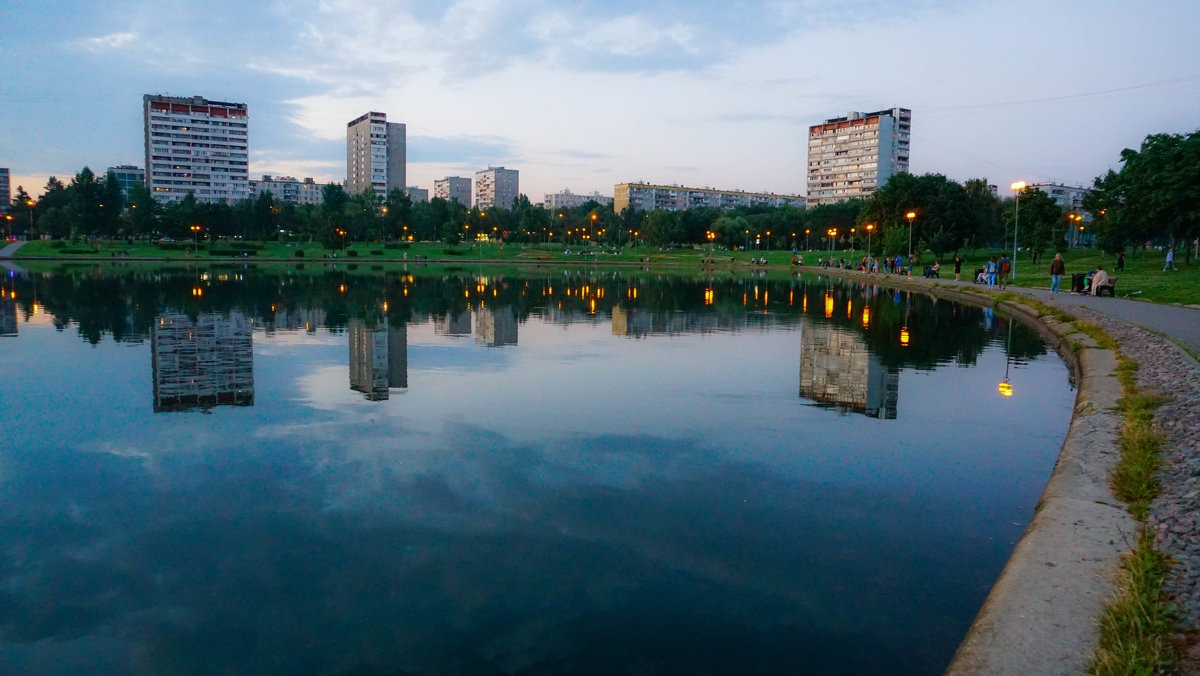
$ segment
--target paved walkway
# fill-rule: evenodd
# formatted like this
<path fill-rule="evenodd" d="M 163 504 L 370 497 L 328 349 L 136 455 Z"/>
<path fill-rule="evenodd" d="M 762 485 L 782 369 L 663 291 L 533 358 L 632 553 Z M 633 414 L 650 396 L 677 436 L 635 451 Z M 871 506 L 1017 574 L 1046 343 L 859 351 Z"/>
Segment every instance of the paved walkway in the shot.
<path fill-rule="evenodd" d="M 13 256 L 17 250 L 21 248 L 27 241 L 21 240 L 22 241 L 13 242 L 1 248 L 0 249 L 0 258 L 9 258 Z"/>

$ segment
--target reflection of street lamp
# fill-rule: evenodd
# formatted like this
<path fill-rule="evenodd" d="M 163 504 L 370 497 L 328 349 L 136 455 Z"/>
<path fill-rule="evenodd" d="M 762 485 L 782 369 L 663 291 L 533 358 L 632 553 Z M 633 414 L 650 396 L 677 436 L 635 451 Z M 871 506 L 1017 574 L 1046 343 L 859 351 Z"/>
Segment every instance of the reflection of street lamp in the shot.
<path fill-rule="evenodd" d="M 1015 198 L 1014 232 L 1013 251 L 1013 258 L 1011 264 L 1011 280 L 1015 281 L 1017 272 L 1018 233 L 1019 223 L 1019 198 L 1021 193 L 1026 187 L 1025 181 L 1018 181 L 1011 184 L 1011 189 L 1016 193 Z"/>
<path fill-rule="evenodd" d="M 908 240 L 908 254 L 909 262 L 911 265 L 912 253 L 912 226 L 917 214 L 914 211 L 910 211 L 905 214 L 905 218 L 907 219 L 909 227 Z"/>
<path fill-rule="evenodd" d="M 998 392 L 1004 397 L 1013 397 L 1013 389 L 1011 384 L 1008 379 L 1009 377 L 1010 352 L 1011 348 L 1012 318 L 1010 317 L 1008 321 L 1008 331 L 1005 352 L 1006 366 L 1004 379 L 998 384 Z"/>

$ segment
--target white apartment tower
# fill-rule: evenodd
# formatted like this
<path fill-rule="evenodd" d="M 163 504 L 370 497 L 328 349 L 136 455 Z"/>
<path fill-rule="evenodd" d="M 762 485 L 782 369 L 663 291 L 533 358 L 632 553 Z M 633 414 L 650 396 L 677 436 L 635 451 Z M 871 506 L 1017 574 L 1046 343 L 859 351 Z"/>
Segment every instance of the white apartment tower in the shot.
<path fill-rule="evenodd" d="M 248 113 L 247 104 L 213 101 L 199 97 L 174 97 L 158 95 L 144 95 L 145 176 L 148 189 L 157 201 L 172 202 L 181 200 L 190 192 L 202 203 L 233 202 L 245 197 L 248 181 Z"/>
<path fill-rule="evenodd" d="M 346 190 L 351 195 L 360 194 L 369 187 L 373 187 L 378 197 L 382 200 L 391 189 L 406 190 L 406 125 L 402 123 L 387 123 L 386 113 L 368 112 L 347 124 L 347 169 Z"/>
<path fill-rule="evenodd" d="M 902 107 L 866 113 L 852 112 L 843 117 L 830 119 L 809 128 L 808 153 L 807 205 L 813 206 L 869 196 L 892 176 L 909 170 L 911 111 Z"/>
<path fill-rule="evenodd" d="M 519 193 L 519 170 L 509 170 L 502 167 L 490 167 L 487 169 L 476 172 L 475 177 L 474 208 L 479 209 L 485 209 L 493 207 L 511 208 Z"/>
<path fill-rule="evenodd" d="M 457 201 L 465 207 L 471 207 L 472 190 L 471 178 L 453 176 L 434 181 L 434 197 L 450 201 Z"/>

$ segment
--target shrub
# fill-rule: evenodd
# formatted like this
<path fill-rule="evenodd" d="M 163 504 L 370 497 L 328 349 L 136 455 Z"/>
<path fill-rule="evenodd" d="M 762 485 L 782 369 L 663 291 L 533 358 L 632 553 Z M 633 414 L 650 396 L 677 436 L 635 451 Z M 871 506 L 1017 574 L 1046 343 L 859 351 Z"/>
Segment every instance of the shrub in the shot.
<path fill-rule="evenodd" d="M 353 249 L 350 249 L 346 251 L 346 255 L 350 257 L 356 257 L 359 255 L 358 251 Z"/>
<path fill-rule="evenodd" d="M 300 249 L 295 251 L 294 254 L 295 257 L 304 258 L 305 254 L 304 250 Z"/>
<path fill-rule="evenodd" d="M 374 250 L 370 250 L 370 254 L 373 256 L 379 256 L 383 255 L 383 251 L 381 250 L 376 249 Z"/>

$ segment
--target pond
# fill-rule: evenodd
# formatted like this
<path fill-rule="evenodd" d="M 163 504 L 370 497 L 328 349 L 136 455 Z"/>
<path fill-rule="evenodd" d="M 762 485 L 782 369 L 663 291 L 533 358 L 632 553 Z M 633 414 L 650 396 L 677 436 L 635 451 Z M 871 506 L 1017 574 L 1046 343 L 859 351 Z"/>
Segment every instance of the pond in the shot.
<path fill-rule="evenodd" d="M 931 673 L 944 669 L 1028 521 L 1058 454 L 1074 400 L 1069 370 L 1034 332 L 989 311 L 855 281 L 750 273 L 674 276 L 634 270 L 480 270 L 148 268 L 133 266 L 6 274 L 0 287 L 0 406 L 4 427 L 0 463 L 0 671 L 34 673 L 377 673 Z"/>

